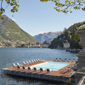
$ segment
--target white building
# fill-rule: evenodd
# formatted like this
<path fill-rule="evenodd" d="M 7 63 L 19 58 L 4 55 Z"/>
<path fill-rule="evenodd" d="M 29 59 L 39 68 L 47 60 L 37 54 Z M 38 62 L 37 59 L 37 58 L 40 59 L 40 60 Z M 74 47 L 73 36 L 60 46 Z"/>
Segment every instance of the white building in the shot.
<path fill-rule="evenodd" d="M 63 43 L 63 47 L 66 48 L 70 48 L 70 43 Z"/>

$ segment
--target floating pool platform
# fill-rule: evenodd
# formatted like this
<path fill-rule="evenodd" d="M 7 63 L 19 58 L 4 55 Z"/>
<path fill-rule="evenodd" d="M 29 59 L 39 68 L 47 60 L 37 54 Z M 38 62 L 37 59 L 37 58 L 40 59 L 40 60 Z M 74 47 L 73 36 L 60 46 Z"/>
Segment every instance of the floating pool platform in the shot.
<path fill-rule="evenodd" d="M 73 60 L 74 61 L 68 61 L 64 60 L 66 61 L 56 60 L 46 60 L 34 59 L 36 60 L 23 61 L 23 64 L 17 63 L 13 63 L 11 67 L 7 68 L 2 68 L 2 73 L 5 74 L 11 75 L 24 77 L 28 77 L 38 79 L 47 80 L 59 82 L 69 82 L 70 78 L 75 74 L 75 70 L 74 72 L 73 68 L 76 64 L 77 63 Z"/>

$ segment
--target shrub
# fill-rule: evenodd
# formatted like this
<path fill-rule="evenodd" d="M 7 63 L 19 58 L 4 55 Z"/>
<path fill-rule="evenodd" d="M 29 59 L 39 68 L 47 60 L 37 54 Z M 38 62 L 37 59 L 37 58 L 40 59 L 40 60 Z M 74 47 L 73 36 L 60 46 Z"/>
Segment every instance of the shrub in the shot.
<path fill-rule="evenodd" d="M 85 30 L 85 25 L 83 25 L 79 27 L 78 30 Z"/>

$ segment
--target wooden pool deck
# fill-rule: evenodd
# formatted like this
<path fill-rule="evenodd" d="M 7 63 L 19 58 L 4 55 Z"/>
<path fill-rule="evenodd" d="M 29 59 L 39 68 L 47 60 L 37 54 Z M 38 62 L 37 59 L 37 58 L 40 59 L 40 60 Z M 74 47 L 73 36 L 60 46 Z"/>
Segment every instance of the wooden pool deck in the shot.
<path fill-rule="evenodd" d="M 20 65 L 20 68 L 17 67 L 11 67 L 11 68 L 2 69 L 4 71 L 5 74 L 11 74 L 11 75 L 13 74 L 13 75 L 19 75 L 19 76 L 21 75 L 23 76 L 27 74 L 28 75 L 28 77 L 35 77 L 38 78 L 38 77 L 42 79 L 46 79 L 41 76 L 41 77 L 40 77 L 40 75 L 42 75 L 43 73 L 44 77 L 47 75 L 52 76 L 52 79 L 50 79 L 51 80 L 54 78 L 54 80 L 56 79 L 57 80 L 58 78 L 55 78 L 53 77 L 54 75 L 55 77 L 62 77 L 61 80 L 59 80 L 64 82 L 62 79 L 63 78 L 69 79 L 75 73 L 74 70 L 71 67 L 76 64 L 76 62 L 68 62 L 68 61 L 58 61 L 56 60 L 54 61 L 54 60 L 50 60 L 54 62 L 66 62 L 66 63 L 71 63 L 70 64 L 59 70 L 58 71 L 52 70 L 51 71 L 44 70 L 42 71 L 39 69 L 34 70 L 34 69 L 28 69 L 28 67 L 33 66 L 33 65 L 41 64 L 41 63 L 45 63 L 45 62 L 49 61 L 49 60 L 47 60 L 45 61 L 45 60 L 39 61 L 39 62 L 30 63 L 30 64 L 23 64 L 23 65 Z M 33 74 L 32 76 L 31 75 L 29 76 L 29 73 Z M 46 77 L 47 80 L 49 80 L 49 78 L 48 77 Z M 26 67 L 24 69 L 22 67 Z M 23 74 L 23 72 L 25 73 Z M 18 73 L 15 73 L 18 72 Z M 37 73 L 37 76 L 36 76 Z M 39 77 L 38 74 L 39 74 Z M 19 74 L 19 73 L 21 73 Z M 72 73 L 74 73 L 72 74 Z M 34 76 L 33 75 L 34 75 Z M 27 77 L 27 76 L 26 76 Z"/>

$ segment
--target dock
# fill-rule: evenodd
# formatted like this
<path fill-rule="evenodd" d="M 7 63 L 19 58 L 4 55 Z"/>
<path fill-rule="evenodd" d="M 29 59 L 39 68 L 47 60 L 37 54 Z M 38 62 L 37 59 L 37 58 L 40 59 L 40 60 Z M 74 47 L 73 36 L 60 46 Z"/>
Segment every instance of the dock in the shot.
<path fill-rule="evenodd" d="M 69 82 L 69 80 L 75 73 L 75 72 L 72 68 L 75 66 L 76 62 L 74 61 L 64 61 L 50 60 L 42 60 L 37 59 L 33 60 L 29 60 L 29 62 L 23 61 L 23 64 L 17 63 L 13 63 L 11 67 L 7 68 L 2 68 L 2 73 L 4 74 L 18 76 L 24 77 L 28 77 L 38 79 L 48 80 L 52 81 L 63 82 Z M 43 68 L 36 69 L 36 67 L 32 69 L 30 68 L 31 66 L 41 64 L 47 62 L 47 61 L 58 62 L 70 62 L 70 64 L 61 69 L 60 69 L 57 71 L 54 70 L 54 69 L 50 71 L 48 67 L 46 70 L 43 70 Z"/>
<path fill-rule="evenodd" d="M 80 51 L 80 49 L 66 49 L 66 52 L 75 53 L 79 53 Z"/>

